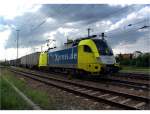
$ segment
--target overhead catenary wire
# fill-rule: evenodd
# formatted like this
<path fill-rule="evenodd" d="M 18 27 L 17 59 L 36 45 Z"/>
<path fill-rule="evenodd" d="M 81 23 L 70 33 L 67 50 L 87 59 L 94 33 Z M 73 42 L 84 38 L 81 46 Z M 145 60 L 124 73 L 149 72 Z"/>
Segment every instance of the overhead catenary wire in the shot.
<path fill-rule="evenodd" d="M 117 10 L 108 15 L 104 16 L 103 19 L 107 18 L 112 15 L 114 15 L 120 12 L 129 8 L 129 6 L 127 6 L 119 10 Z M 31 28 L 31 32 L 29 33 L 31 33 L 37 29 L 42 25 L 45 23 L 46 23 L 47 19 L 51 16 L 46 16 L 44 20 L 43 18 L 43 21 L 35 27 L 32 29 Z M 62 6 L 58 8 L 61 10 L 65 8 L 65 7 L 66 6 Z M 58 13 L 59 13 L 59 12 L 58 11 Z"/>
<path fill-rule="evenodd" d="M 131 9 L 134 9 L 134 5 L 131 6 L 133 7 L 128 6 L 124 6 L 126 7 L 120 8 L 118 11 L 118 9 L 110 14 L 108 15 L 107 13 L 104 17 L 103 15 L 103 20 L 110 17 L 110 16 L 120 14 L 118 13 L 125 11 L 126 9 L 128 13 L 130 11 L 131 13 Z M 49 16 L 51 15 L 47 16 L 44 16 L 43 22 L 42 20 L 37 26 L 35 26 L 32 28 L 31 29 L 29 34 L 30 34 L 34 33 L 32 32 L 38 29 L 40 27 L 45 23 L 47 22 L 47 18 L 51 17 Z M 58 8 L 61 10 L 65 8 L 65 6 L 64 6 Z M 129 8 L 130 7 L 130 10 Z M 128 11 L 128 9 L 129 9 L 129 10 Z M 58 13 L 59 13 L 59 12 L 58 11 Z"/>
<path fill-rule="evenodd" d="M 46 23 L 48 18 L 50 18 L 50 16 L 45 16 L 45 20 L 44 18 L 43 21 L 33 28 L 32 27 L 29 34 L 32 36 L 33 31 L 37 30 L 37 29 L 43 25 L 45 23 Z M 60 9 L 63 9 L 64 7 L 61 8 L 60 6 Z M 41 50 L 42 52 L 42 47 Z M 56 45 L 56 44 L 55 43 L 55 45 Z"/>
<path fill-rule="evenodd" d="M 139 21 L 135 23 L 130 24 L 130 23 L 127 25 L 122 26 L 124 27 L 120 27 L 116 29 L 109 31 L 107 31 L 104 33 L 113 34 L 115 33 L 113 32 L 118 33 L 116 32 L 120 33 L 118 32 L 124 32 L 125 31 L 125 27 L 130 27 L 130 29 L 131 31 L 134 27 L 135 30 L 137 30 L 141 27 L 142 28 L 143 27 L 144 28 L 148 28 L 150 24 L 149 18 L 148 17 L 144 19 L 141 20 L 143 21 Z M 114 13 L 110 14 L 107 18 L 110 16 L 118 13 L 121 12 L 127 8 L 129 8 L 129 6 L 127 7 L 120 9 L 122 10 L 117 11 Z M 138 9 L 139 11 L 139 8 L 135 9 L 133 8 L 135 7 L 130 7 L 130 11 L 128 9 L 128 12 L 131 12 L 132 11 L 133 12 L 131 9 L 133 9 L 137 11 Z M 142 27 L 137 25 L 142 24 L 144 25 Z M 131 29 L 131 25 L 133 28 Z M 96 32 L 96 34 L 100 34 L 98 33 Z M 132 6 L 134 6 L 133 4 Z M 103 30 L 102 32 L 104 32 Z M 138 27 L 135 27 L 136 26 Z"/>
<path fill-rule="evenodd" d="M 46 23 L 48 17 L 49 18 L 51 16 L 45 16 L 45 20 L 44 18 L 43 21 L 39 24 L 33 28 L 31 28 L 31 30 L 29 34 L 32 34 L 32 32 L 39 28 L 41 26 L 45 23 Z M 118 13 L 129 8 L 129 6 L 127 6 L 123 8 L 112 13 L 103 17 L 104 18 L 108 18 L 110 16 Z M 65 8 L 65 6 L 62 6 L 58 8 L 60 9 L 60 10 Z M 58 13 L 59 13 L 59 12 L 58 11 Z"/>
<path fill-rule="evenodd" d="M 46 21 L 45 19 L 44 21 L 43 21 L 35 27 L 32 29 L 30 30 L 33 31 L 34 31 L 44 24 Z"/>

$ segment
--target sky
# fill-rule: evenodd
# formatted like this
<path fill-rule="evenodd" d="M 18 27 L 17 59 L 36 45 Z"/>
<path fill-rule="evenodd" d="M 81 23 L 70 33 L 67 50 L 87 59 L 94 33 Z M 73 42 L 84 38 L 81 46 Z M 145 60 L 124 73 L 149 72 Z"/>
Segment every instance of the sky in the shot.
<path fill-rule="evenodd" d="M 0 60 L 6 60 L 4 59 L 10 60 L 16 58 L 16 48 L 17 30 L 19 30 L 19 57 L 23 56 L 27 54 L 32 53 L 36 51 L 41 51 L 41 46 L 43 51 L 47 49 L 46 43 L 48 39 L 53 39 L 57 42 L 51 42 L 51 46 L 55 45 L 58 47 L 62 46 L 67 40 L 67 38 L 71 39 L 75 39 L 81 37 L 87 36 L 87 28 L 91 28 L 90 35 L 96 34 L 100 34 L 104 31 L 106 35 L 106 39 L 113 50 L 114 54 L 125 53 L 132 53 L 135 51 L 150 52 L 150 47 L 149 49 L 150 41 L 150 27 L 145 28 L 141 28 L 145 26 L 150 26 L 150 4 L 40 4 L 28 3 L 24 0 L 21 3 L 20 0 L 16 0 L 10 4 L 8 4 L 8 0 L 5 0 L 4 4 L 0 4 L 0 52 L 1 52 L 0 56 Z"/>

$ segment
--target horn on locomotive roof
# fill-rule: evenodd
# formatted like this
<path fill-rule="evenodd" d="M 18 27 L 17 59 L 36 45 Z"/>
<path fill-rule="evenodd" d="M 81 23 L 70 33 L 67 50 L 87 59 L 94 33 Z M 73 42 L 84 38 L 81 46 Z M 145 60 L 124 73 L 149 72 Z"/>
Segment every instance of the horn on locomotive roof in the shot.
<path fill-rule="evenodd" d="M 102 35 L 98 35 L 102 37 L 102 39 L 103 41 L 105 37 L 108 37 L 106 36 L 105 36 L 104 32 L 102 33 L 100 34 Z"/>

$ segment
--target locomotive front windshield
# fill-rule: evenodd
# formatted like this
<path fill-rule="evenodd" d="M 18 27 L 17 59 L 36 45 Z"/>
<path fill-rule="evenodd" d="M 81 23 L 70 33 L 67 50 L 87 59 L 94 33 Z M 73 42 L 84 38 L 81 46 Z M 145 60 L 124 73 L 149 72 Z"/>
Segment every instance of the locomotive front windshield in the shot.
<path fill-rule="evenodd" d="M 100 54 L 103 55 L 113 55 L 112 49 L 110 48 L 106 42 L 106 41 L 99 39 L 95 39 L 92 41 L 94 41 Z"/>

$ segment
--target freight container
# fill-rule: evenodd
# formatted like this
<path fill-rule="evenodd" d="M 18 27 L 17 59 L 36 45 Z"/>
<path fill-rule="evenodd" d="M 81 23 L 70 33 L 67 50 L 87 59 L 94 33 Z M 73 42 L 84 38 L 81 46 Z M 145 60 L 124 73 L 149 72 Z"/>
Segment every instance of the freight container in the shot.
<path fill-rule="evenodd" d="M 33 68 L 34 67 L 38 67 L 39 60 L 40 52 L 35 52 L 37 53 L 34 53 L 21 57 L 21 65 L 25 67 Z"/>

